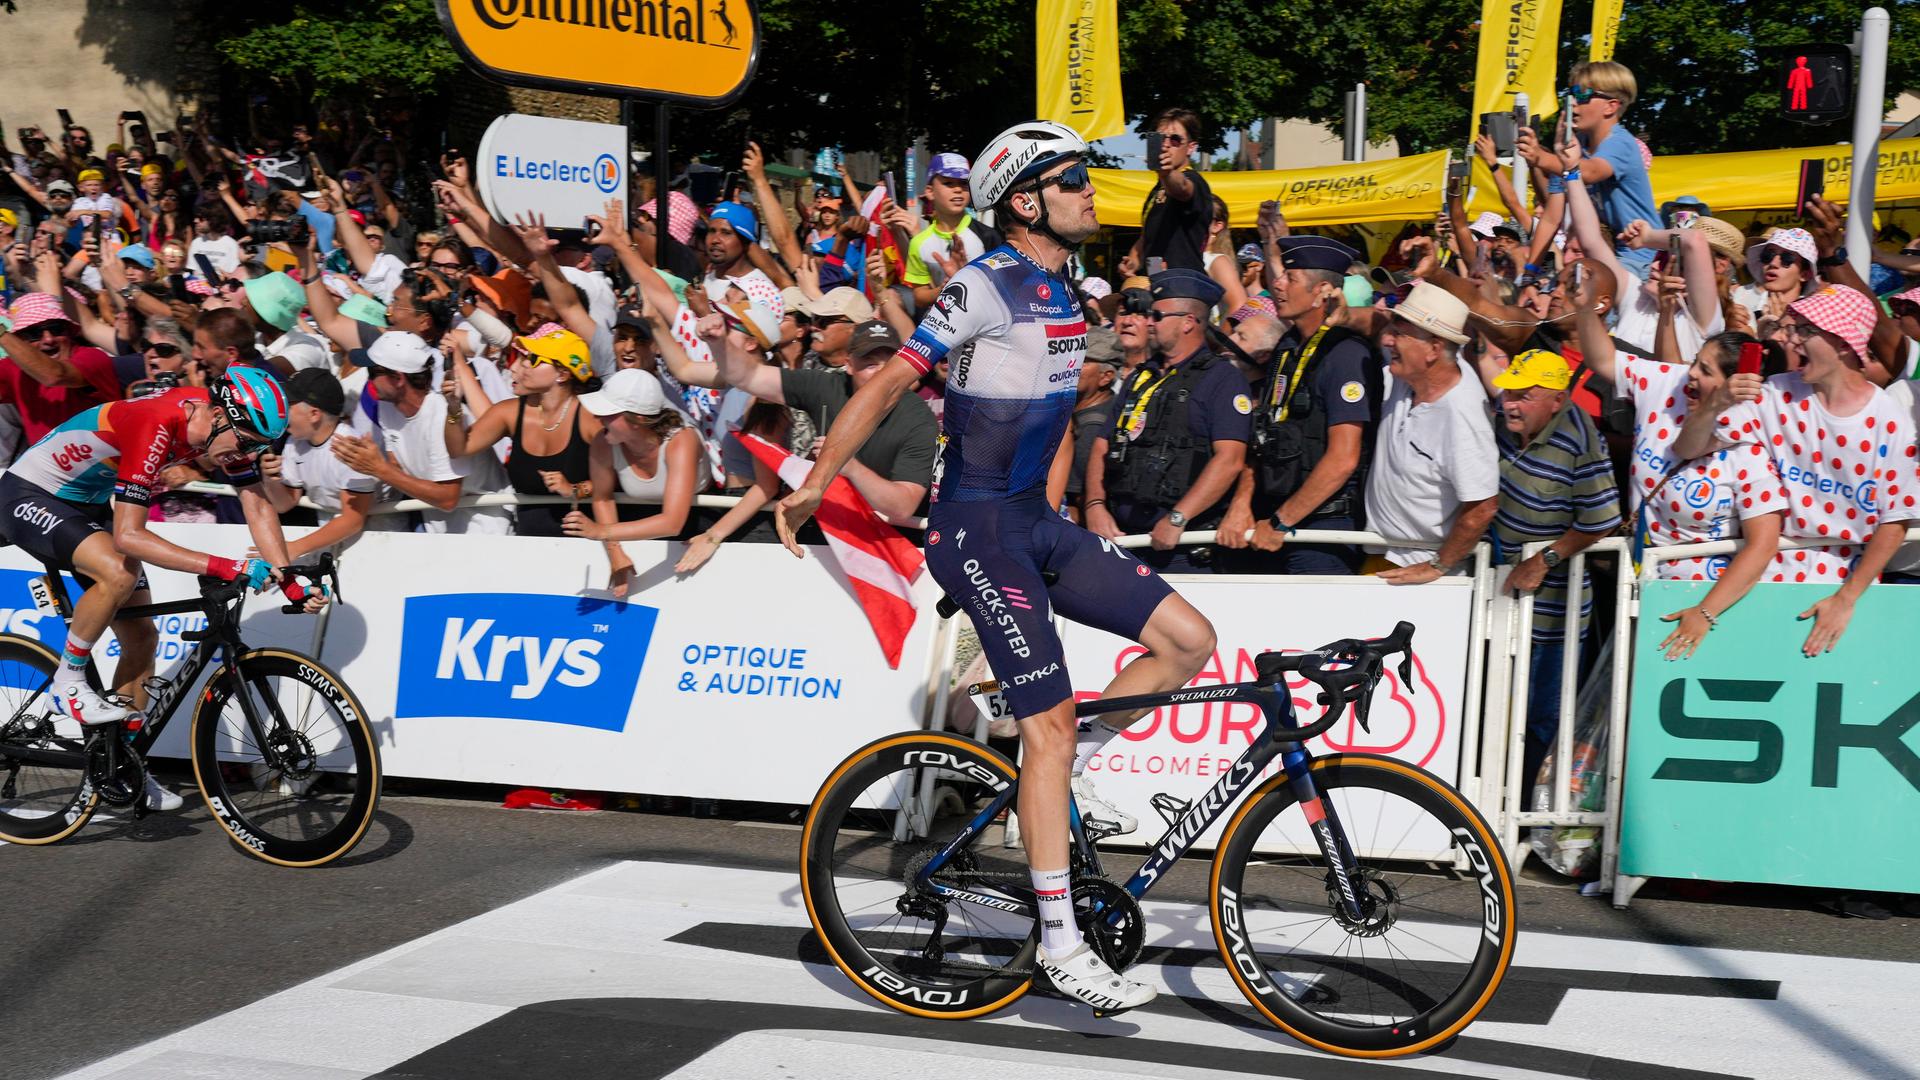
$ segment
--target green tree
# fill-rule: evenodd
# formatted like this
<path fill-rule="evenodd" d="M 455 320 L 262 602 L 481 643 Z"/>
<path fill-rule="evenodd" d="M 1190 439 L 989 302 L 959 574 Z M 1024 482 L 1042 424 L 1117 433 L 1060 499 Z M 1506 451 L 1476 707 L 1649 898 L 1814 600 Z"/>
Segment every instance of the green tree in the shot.
<path fill-rule="evenodd" d="M 335 0 L 321 6 L 281 2 L 236 6 L 229 17 L 234 28 L 217 42 L 218 52 L 242 73 L 314 99 L 333 97 L 367 100 L 402 97 L 426 97 L 442 91 L 463 66 L 441 29 L 433 0 Z"/>
<path fill-rule="evenodd" d="M 1778 116 L 1780 88 L 1754 47 L 1819 42 L 1850 42 L 1864 6 L 1851 0 L 1627 0 L 1616 57 L 1635 71 L 1641 99 L 1628 114 L 1627 125 L 1659 155 L 1767 149 L 1848 141 L 1852 132 L 1849 120 L 1817 128 L 1783 121 Z M 1892 18 L 1885 111 L 1903 90 L 1920 88 L 1920 3 L 1886 4 Z M 1582 6 L 1575 29 L 1585 32 L 1590 16 Z M 1579 53 L 1563 47 L 1562 57 L 1584 57 L 1584 42 Z"/>

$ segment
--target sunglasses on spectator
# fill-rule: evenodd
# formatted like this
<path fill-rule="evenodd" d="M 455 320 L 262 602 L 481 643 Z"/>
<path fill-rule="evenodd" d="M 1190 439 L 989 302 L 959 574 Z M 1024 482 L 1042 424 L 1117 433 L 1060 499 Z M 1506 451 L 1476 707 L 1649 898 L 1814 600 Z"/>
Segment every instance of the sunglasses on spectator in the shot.
<path fill-rule="evenodd" d="M 851 318 L 842 316 L 815 317 L 813 324 L 816 328 L 823 328 L 836 325 L 851 324 Z"/>
<path fill-rule="evenodd" d="M 1819 327 L 1804 322 L 1780 322 L 1779 328 L 1783 334 L 1794 341 L 1803 343 L 1816 337 L 1821 332 Z"/>
<path fill-rule="evenodd" d="M 1178 133 L 1168 133 L 1162 136 L 1162 137 L 1167 144 L 1177 146 L 1183 145 L 1191 141 L 1186 135 Z"/>
<path fill-rule="evenodd" d="M 1576 103 L 1585 104 L 1595 97 L 1618 101 L 1617 95 L 1582 86 L 1575 85 L 1567 88 L 1566 94 L 1574 99 Z"/>
<path fill-rule="evenodd" d="M 1190 318 L 1195 318 L 1192 312 L 1180 311 L 1153 310 L 1146 313 L 1150 319 L 1157 323 L 1167 318 L 1184 316 Z"/>
<path fill-rule="evenodd" d="M 182 351 L 180 347 L 171 343 L 147 341 L 142 343 L 141 348 L 143 352 L 151 352 L 162 358 L 168 358 L 179 355 Z"/>
<path fill-rule="evenodd" d="M 1892 315 L 1897 318 L 1920 315 L 1920 305 L 1912 301 L 1890 300 L 1888 306 Z"/>
<path fill-rule="evenodd" d="M 454 274 L 461 272 L 464 268 L 463 264 L 456 262 L 452 262 L 430 261 L 428 264 L 429 268 L 445 273 Z"/>
<path fill-rule="evenodd" d="M 74 330 L 73 324 L 62 321 L 49 321 L 29 331 L 22 331 L 21 336 L 31 339 L 45 336 L 50 334 L 59 337 L 68 337 L 72 335 Z"/>
<path fill-rule="evenodd" d="M 1791 252 L 1781 248 L 1769 247 L 1761 251 L 1758 262 L 1763 266 L 1777 263 L 1783 266 L 1793 267 L 1802 261 L 1800 257 Z"/>
<path fill-rule="evenodd" d="M 223 278 L 220 282 L 220 288 L 224 291 L 230 291 L 244 288 L 244 283 L 238 279 L 230 278 Z"/>

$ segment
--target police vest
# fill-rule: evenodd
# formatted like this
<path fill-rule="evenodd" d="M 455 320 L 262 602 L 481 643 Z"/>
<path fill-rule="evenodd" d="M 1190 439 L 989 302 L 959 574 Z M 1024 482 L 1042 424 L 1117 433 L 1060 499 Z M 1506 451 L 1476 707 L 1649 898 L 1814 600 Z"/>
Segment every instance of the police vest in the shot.
<path fill-rule="evenodd" d="M 1324 325 L 1299 347 L 1274 355 L 1254 417 L 1251 457 L 1255 480 L 1256 511 L 1269 515 L 1299 489 L 1327 452 L 1327 414 L 1322 403 L 1316 400 L 1309 387 L 1316 360 L 1346 340 L 1356 341 L 1366 348 L 1373 365 L 1381 361 L 1370 339 L 1344 327 Z M 1364 487 L 1364 477 L 1357 468 L 1354 477 L 1310 516 L 1356 516 L 1361 509 L 1352 493 Z"/>
<path fill-rule="evenodd" d="M 1133 374 L 1116 417 L 1106 465 L 1106 489 L 1112 498 L 1138 505 L 1169 509 L 1188 494 L 1212 454 L 1210 442 L 1195 435 L 1190 425 L 1191 396 L 1204 374 L 1220 358 L 1204 348 L 1168 372 L 1144 366 Z"/>

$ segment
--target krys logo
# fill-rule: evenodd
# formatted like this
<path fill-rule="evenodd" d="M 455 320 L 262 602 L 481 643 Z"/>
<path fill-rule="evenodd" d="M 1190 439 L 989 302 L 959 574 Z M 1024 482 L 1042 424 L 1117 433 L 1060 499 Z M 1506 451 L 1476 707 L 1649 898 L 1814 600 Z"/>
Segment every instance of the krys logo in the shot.
<path fill-rule="evenodd" d="M 395 716 L 468 716 L 542 721 L 622 731 L 658 615 L 656 607 L 603 604 L 572 597 L 495 593 L 412 597 L 405 604 Z"/>

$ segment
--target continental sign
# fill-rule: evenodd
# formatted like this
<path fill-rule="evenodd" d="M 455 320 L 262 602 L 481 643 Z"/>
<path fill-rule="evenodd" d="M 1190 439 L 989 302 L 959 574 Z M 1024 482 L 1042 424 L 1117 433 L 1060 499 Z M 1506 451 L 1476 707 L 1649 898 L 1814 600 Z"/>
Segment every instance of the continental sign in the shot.
<path fill-rule="evenodd" d="M 751 0 L 436 0 L 448 38 L 467 61 L 489 77 L 508 84 L 616 97 L 643 98 L 710 107 L 729 103 L 750 83 L 761 43 L 758 14 Z"/>

